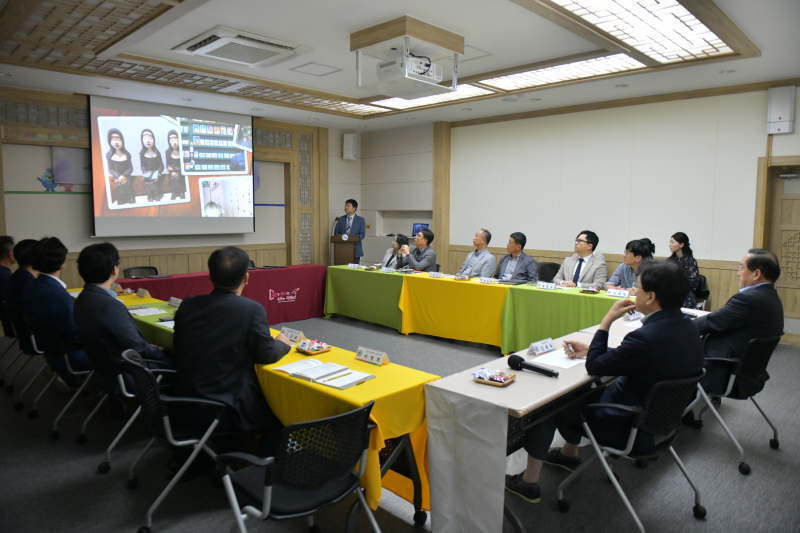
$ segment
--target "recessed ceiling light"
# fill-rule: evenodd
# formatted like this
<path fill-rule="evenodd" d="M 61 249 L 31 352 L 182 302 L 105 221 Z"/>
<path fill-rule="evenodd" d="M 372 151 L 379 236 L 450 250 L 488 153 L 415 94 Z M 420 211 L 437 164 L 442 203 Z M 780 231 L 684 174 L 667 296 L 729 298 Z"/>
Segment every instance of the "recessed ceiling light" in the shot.
<path fill-rule="evenodd" d="M 0 72 L 0 77 L 12 77 L 12 74 L 3 72 L 1 74 Z"/>
<path fill-rule="evenodd" d="M 314 121 L 318 121 L 319 119 L 320 118 L 311 117 L 310 116 L 308 120 Z"/>
<path fill-rule="evenodd" d="M 109 90 L 110 88 L 109 86 L 105 86 L 99 85 L 95 87 L 106 90 Z"/>
<path fill-rule="evenodd" d="M 459 85 L 456 91 L 437 95 L 416 98 L 409 100 L 401 98 L 394 98 L 373 102 L 373 104 L 394 109 L 402 110 L 417 107 L 444 103 L 479 96 L 493 94 L 493 91 L 467 84 Z"/>
<path fill-rule="evenodd" d="M 722 70 L 718 72 L 721 74 L 731 74 L 736 72 L 736 70 Z"/>
<path fill-rule="evenodd" d="M 262 108 L 251 108 L 252 111 L 262 111 Z"/>
<path fill-rule="evenodd" d="M 183 101 L 192 101 L 192 99 L 190 98 L 182 98 Z"/>
<path fill-rule="evenodd" d="M 614 86 L 617 88 L 625 88 L 629 86 L 626 84 L 618 84 Z"/>
<path fill-rule="evenodd" d="M 460 110 L 465 111 L 471 111 L 474 109 L 472 108 L 463 108 Z"/>
<path fill-rule="evenodd" d="M 416 117 L 406 117 L 405 120 L 416 120 Z"/>
<path fill-rule="evenodd" d="M 363 125 L 359 125 L 361 126 L 357 126 L 357 128 L 366 128 L 369 126 Z"/>
<path fill-rule="evenodd" d="M 540 101 L 543 99 L 539 98 L 531 98 L 530 101 Z"/>
<path fill-rule="evenodd" d="M 502 97 L 502 101 L 511 103 L 519 101 L 521 99 L 517 96 L 508 96 L 503 98 Z"/>

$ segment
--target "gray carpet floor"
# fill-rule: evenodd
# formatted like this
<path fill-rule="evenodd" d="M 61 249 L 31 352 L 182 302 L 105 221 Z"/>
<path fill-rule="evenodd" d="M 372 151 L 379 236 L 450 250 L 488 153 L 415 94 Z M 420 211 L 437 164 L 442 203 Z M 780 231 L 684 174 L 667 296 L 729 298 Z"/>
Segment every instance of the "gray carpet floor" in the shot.
<path fill-rule="evenodd" d="M 800 404 L 800 348 L 780 346 L 770 364 L 771 379 L 758 399 L 780 429 L 780 450 L 769 449 L 770 429 L 751 403 L 724 401 L 720 411 L 744 447 L 753 472 L 748 476 L 739 474 L 737 452 L 717 423 L 707 416 L 703 430 L 683 428 L 674 445 L 701 490 L 708 517 L 701 521 L 692 517 L 693 492 L 668 455 L 640 470 L 628 461 L 617 461 L 614 466 L 622 486 L 649 532 L 800 532 L 800 453 L 800 424 L 796 413 Z M 112 457 L 112 470 L 106 475 L 96 474 L 96 466 L 104 460 L 105 449 L 125 420 L 101 414 L 89 428 L 87 444 L 77 445 L 74 441 L 94 399 L 80 399 L 60 422 L 60 440 L 49 440 L 53 418 L 67 400 L 66 394 L 54 391 L 42 398 L 37 421 L 26 417 L 32 396 L 22 412 L 13 410 L 14 398 L 2 391 L 0 397 L 0 533 L 47 532 L 81 533 L 134 532 L 143 524 L 146 511 L 168 481 L 167 463 L 172 454 L 167 448 L 154 448 L 138 469 L 139 488 L 126 489 L 127 469 L 149 438 L 145 423 L 135 424 Z M 499 348 L 415 335 L 406 336 L 382 327 L 340 317 L 328 320 L 314 319 L 288 324 L 309 336 L 352 351 L 360 345 L 386 351 L 393 362 L 444 376 L 499 357 Z M 530 531 L 565 532 L 636 532 L 634 523 L 598 463 L 594 465 L 566 491 L 572 510 L 565 515 L 556 511 L 556 488 L 568 473 L 545 465 L 542 477 L 543 502 L 534 506 L 509 493 L 506 501 Z M 229 531 L 233 519 L 223 490 L 214 487 L 208 474 L 178 484 L 154 516 L 154 533 L 197 533 Z M 376 517 L 384 533 L 419 531 L 411 525 L 412 506 L 386 491 Z M 343 531 L 344 518 L 354 498 L 320 512 L 316 520 L 325 532 Z M 307 532 L 305 520 L 250 525 L 251 531 Z M 24 369 L 17 383 L 25 383 L 34 374 L 34 368 Z M 363 513 L 357 531 L 370 531 Z M 0 360 L 0 368 L 7 366 L 11 357 Z M 503 532 L 513 531 L 506 521 Z"/>

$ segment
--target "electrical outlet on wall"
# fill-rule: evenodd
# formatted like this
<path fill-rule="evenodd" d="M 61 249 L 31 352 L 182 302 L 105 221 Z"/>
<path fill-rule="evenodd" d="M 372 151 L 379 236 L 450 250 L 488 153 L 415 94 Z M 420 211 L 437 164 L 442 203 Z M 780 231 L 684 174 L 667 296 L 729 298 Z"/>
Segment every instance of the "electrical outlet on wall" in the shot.
<path fill-rule="evenodd" d="M 366 229 L 370 229 L 371 225 L 370 227 L 370 223 L 366 223 Z"/>

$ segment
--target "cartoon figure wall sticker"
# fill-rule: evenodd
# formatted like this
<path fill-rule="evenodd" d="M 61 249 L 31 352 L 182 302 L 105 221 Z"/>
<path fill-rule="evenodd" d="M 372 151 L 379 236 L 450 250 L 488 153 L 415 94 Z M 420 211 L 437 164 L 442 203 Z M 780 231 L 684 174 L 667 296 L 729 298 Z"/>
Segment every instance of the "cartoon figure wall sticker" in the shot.
<path fill-rule="evenodd" d="M 54 192 L 58 185 L 59 184 L 55 183 L 53 173 L 51 168 L 48 168 L 42 176 L 43 177 L 37 177 L 36 179 L 41 182 L 42 186 L 45 188 L 45 192 Z"/>

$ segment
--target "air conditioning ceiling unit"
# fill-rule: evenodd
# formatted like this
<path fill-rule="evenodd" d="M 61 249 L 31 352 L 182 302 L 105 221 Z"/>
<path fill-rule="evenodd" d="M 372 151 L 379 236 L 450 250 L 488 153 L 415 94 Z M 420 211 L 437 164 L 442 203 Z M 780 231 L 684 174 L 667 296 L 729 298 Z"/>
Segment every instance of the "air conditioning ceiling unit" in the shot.
<path fill-rule="evenodd" d="M 277 64 L 313 50 L 311 48 L 222 26 L 218 26 L 172 49 L 176 52 L 189 55 L 205 57 L 252 67 L 264 67 Z"/>

